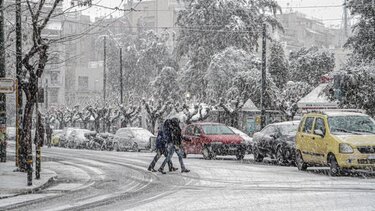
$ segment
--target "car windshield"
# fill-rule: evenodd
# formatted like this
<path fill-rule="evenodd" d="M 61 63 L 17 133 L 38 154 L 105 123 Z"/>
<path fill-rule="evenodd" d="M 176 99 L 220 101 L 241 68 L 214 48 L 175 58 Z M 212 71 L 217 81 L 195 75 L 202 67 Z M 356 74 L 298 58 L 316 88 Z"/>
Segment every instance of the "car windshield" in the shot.
<path fill-rule="evenodd" d="M 140 129 L 136 129 L 138 130 L 133 130 L 133 133 L 135 137 L 144 137 L 148 138 L 148 137 L 152 136 L 151 132 L 150 132 L 146 130 Z"/>
<path fill-rule="evenodd" d="M 328 118 L 328 122 L 330 129 L 331 133 L 352 133 L 356 134 L 361 133 L 370 133 L 375 134 L 375 120 L 368 116 L 358 116 L 352 115 L 354 116 L 333 116 Z"/>
<path fill-rule="evenodd" d="M 279 129 L 282 135 L 296 134 L 298 129 L 298 124 L 283 124 L 285 125 L 281 125 L 280 124 Z"/>
<path fill-rule="evenodd" d="M 230 135 L 235 134 L 230 128 L 224 125 L 206 125 L 202 126 L 203 130 L 206 135 Z"/>

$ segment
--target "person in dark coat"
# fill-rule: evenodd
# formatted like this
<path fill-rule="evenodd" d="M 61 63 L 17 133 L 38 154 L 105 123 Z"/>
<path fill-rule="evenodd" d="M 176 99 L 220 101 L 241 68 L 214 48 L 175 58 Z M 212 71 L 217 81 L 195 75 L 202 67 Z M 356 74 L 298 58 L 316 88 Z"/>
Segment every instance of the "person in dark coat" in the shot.
<path fill-rule="evenodd" d="M 178 156 L 181 167 L 181 172 L 184 173 L 190 172 L 190 170 L 186 169 L 186 168 L 183 162 L 182 138 L 181 129 L 179 125 L 179 120 L 176 118 L 174 118 L 170 120 L 170 124 L 171 123 L 169 128 L 170 134 L 168 134 L 167 141 L 167 147 L 168 155 L 158 170 L 160 173 L 165 174 L 164 170 L 163 170 L 166 163 L 170 162 L 172 157 L 175 151 Z"/>
<path fill-rule="evenodd" d="M 51 147 L 51 143 L 52 135 L 53 132 L 52 128 L 51 128 L 49 123 L 47 123 L 46 126 L 46 134 L 47 144 L 49 148 Z"/>
<path fill-rule="evenodd" d="M 167 156 L 166 142 L 167 143 L 166 137 L 169 137 L 169 131 L 168 129 L 170 124 L 170 120 L 166 120 L 164 123 L 164 125 L 159 128 L 161 129 L 159 129 L 156 141 L 156 154 L 153 160 L 149 166 L 148 169 L 148 171 L 156 172 L 156 170 L 154 168 L 157 162 L 163 154 L 166 158 Z M 175 171 L 179 169 L 174 167 L 173 168 L 173 164 L 171 160 L 168 161 L 169 171 Z"/>

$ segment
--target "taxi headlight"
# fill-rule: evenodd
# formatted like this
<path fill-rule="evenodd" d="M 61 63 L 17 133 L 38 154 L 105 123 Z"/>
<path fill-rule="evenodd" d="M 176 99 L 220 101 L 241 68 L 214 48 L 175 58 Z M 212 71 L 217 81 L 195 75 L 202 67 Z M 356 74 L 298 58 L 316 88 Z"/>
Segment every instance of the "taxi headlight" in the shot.
<path fill-rule="evenodd" d="M 344 153 L 349 154 L 354 152 L 353 149 L 349 144 L 341 143 L 339 146 L 339 151 L 340 153 Z"/>

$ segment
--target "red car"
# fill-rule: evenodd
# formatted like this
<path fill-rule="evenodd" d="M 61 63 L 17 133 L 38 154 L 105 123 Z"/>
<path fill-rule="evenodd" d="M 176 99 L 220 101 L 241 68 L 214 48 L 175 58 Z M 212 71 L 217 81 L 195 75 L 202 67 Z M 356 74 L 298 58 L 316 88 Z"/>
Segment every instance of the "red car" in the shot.
<path fill-rule="evenodd" d="M 183 133 L 183 141 L 184 155 L 191 154 L 203 154 L 205 159 L 214 159 L 218 155 L 236 155 L 236 158 L 239 160 L 243 159 L 246 152 L 246 145 L 244 140 L 238 135 L 233 132 L 230 128 L 223 124 L 217 123 L 209 123 L 203 122 L 201 123 L 194 123 L 189 125 L 184 128 Z"/>

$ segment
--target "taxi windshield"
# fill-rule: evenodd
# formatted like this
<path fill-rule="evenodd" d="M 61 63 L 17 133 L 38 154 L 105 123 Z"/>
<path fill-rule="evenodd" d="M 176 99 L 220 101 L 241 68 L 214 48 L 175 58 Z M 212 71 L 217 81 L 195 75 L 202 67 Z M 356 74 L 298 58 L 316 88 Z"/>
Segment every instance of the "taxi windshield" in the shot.
<path fill-rule="evenodd" d="M 354 116 L 336 116 L 328 117 L 328 123 L 332 134 L 333 133 L 353 133 L 357 134 L 366 133 L 370 133 L 375 134 L 375 122 L 371 117 L 367 116 L 358 116 L 352 115 Z"/>

